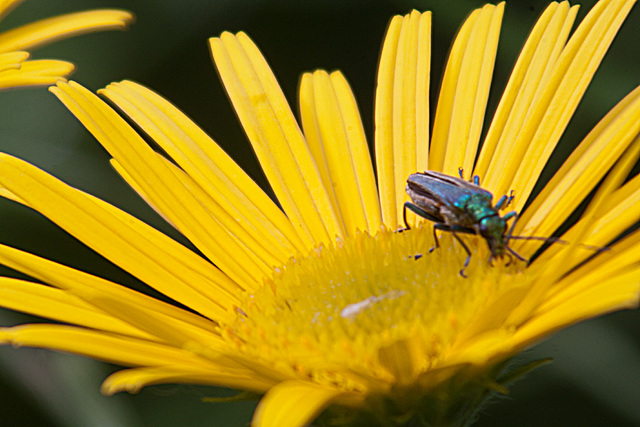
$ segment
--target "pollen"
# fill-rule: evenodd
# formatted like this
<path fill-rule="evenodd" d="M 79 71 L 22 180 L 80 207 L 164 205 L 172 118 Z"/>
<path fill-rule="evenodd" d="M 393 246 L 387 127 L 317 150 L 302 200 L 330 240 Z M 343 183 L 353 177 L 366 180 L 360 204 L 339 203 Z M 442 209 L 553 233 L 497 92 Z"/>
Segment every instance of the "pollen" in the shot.
<path fill-rule="evenodd" d="M 467 254 L 448 232 L 439 236 L 439 247 L 435 247 L 431 225 L 425 225 L 402 232 L 383 230 L 374 236 L 364 233 L 337 242 L 331 247 L 319 247 L 305 258 L 293 258 L 284 266 L 278 269 L 259 291 L 247 296 L 228 332 L 230 339 L 246 356 L 275 367 L 287 375 L 303 375 L 317 382 L 328 382 L 356 389 L 370 387 L 373 383 L 383 388 L 409 381 L 440 366 L 459 341 L 463 331 L 475 323 L 488 306 L 526 274 L 525 262 L 488 262 L 489 252 L 484 241 L 476 236 L 464 237 L 473 254 L 465 278 L 458 274 Z"/>

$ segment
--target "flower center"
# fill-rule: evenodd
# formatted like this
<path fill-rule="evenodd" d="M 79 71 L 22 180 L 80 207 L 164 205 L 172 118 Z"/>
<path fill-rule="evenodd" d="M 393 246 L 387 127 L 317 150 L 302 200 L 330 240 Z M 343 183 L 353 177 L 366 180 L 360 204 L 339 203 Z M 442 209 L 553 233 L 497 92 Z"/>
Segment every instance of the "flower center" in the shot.
<path fill-rule="evenodd" d="M 471 261 L 464 278 L 459 274 L 467 254 L 449 232 L 439 235 L 439 247 L 430 252 L 434 245 L 432 229 L 427 225 L 404 232 L 381 231 L 373 237 L 363 233 L 343 241 L 338 241 L 334 247 L 321 247 L 305 258 L 292 260 L 274 274 L 259 291 L 247 297 L 228 333 L 245 354 L 289 373 L 359 388 L 364 383 L 396 384 L 412 380 L 419 375 L 441 364 L 447 353 L 458 344 L 459 337 L 497 297 L 513 286 L 525 270 L 525 263 L 494 261 L 493 266 L 488 263 L 489 253 L 485 242 L 478 236 L 463 237 L 472 252 Z"/>

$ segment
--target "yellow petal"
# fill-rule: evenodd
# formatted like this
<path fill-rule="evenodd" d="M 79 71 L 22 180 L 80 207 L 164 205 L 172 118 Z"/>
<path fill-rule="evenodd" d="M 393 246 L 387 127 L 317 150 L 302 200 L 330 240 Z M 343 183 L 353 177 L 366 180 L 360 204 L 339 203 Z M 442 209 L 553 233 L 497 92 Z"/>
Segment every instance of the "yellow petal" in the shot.
<path fill-rule="evenodd" d="M 0 20 L 3 18 L 22 2 L 25 0 L 0 0 Z"/>
<path fill-rule="evenodd" d="M 189 351 L 154 342 L 97 331 L 61 325 L 46 325 L 32 324 L 0 329 L 0 343 L 10 343 L 17 346 L 44 348 L 68 352 L 126 366 L 161 366 L 169 364 L 192 369 L 197 368 L 205 371 L 214 364 L 193 354 Z"/>
<path fill-rule="evenodd" d="M 638 196 L 637 194 L 640 190 L 640 179 L 632 179 L 622 188 L 614 192 L 617 186 L 626 179 L 640 156 L 640 137 L 637 130 L 628 137 L 620 137 L 621 144 L 626 146 L 627 140 L 635 136 L 630 146 L 621 155 L 614 167 L 608 174 L 604 182 L 600 187 L 580 220 L 571 227 L 561 238 L 571 243 L 579 242 L 576 246 L 592 250 L 601 250 L 622 232 L 636 223 L 638 218 L 632 214 L 638 210 L 638 206 L 629 206 Z M 565 268 L 571 265 L 577 265 L 593 254 L 589 251 L 582 251 L 573 253 L 571 260 L 566 261 Z M 541 262 L 545 262 L 559 252 L 560 248 L 556 245 L 544 252 L 540 258 Z M 584 245 L 595 245 L 595 247 L 589 247 Z"/>
<path fill-rule="evenodd" d="M 551 309 L 545 309 L 540 315 L 535 315 L 514 334 L 513 340 L 519 342 L 518 349 L 528 346 L 558 330 L 584 320 L 622 309 L 637 307 L 640 293 L 640 286 L 638 282 L 638 268 L 624 274 L 616 276 L 602 282 L 597 286 L 592 286 L 576 294 L 573 298 L 567 299 L 561 304 L 557 304 Z"/>
<path fill-rule="evenodd" d="M 470 177 L 475 160 L 483 124 L 493 72 L 504 6 L 503 2 L 496 6 L 487 5 L 471 15 L 465 23 L 454 43 L 446 69 L 435 118 L 430 164 L 429 168 L 455 176 L 461 166 Z M 441 102 L 445 111 L 441 112 Z"/>
<path fill-rule="evenodd" d="M 308 424 L 316 418 L 324 409 L 337 400 L 341 400 L 351 398 L 356 401 L 355 393 L 345 392 L 339 389 L 326 387 L 307 382 L 295 381 L 287 381 L 272 387 L 261 400 L 254 414 L 251 426 L 260 427 L 296 427 Z"/>
<path fill-rule="evenodd" d="M 540 313 L 557 310 L 561 307 L 567 307 L 567 302 L 579 299 L 588 294 L 595 295 L 609 292 L 610 295 L 625 295 L 640 286 L 637 281 L 632 280 L 634 272 L 638 273 L 637 263 L 639 258 L 637 254 L 628 254 L 616 258 L 619 262 L 603 264 L 594 268 L 583 268 L 584 271 L 577 272 L 562 280 L 551 290 L 546 299 L 536 311 Z M 601 304 L 601 295 L 594 299 L 593 303 Z M 635 250 L 639 249 L 637 244 Z"/>
<path fill-rule="evenodd" d="M 509 151 L 514 149 L 514 136 L 520 132 L 522 125 L 528 117 L 528 111 L 535 99 L 539 97 L 544 84 L 549 78 L 554 65 L 565 44 L 579 8 L 578 6 L 570 7 L 567 1 L 560 3 L 550 3 L 534 26 L 517 60 L 497 108 L 483 144 L 474 173 L 482 178 L 482 185 L 492 189 L 500 186 L 500 177 L 505 168 L 509 168 L 511 174 L 515 174 L 515 169 L 520 166 L 516 163 L 512 165 L 505 163 Z M 493 174 L 489 172 L 496 167 L 502 172 Z"/>
<path fill-rule="evenodd" d="M 210 334 L 217 334 L 217 328 L 214 323 L 196 314 L 181 309 L 172 305 L 93 275 L 77 270 L 11 247 L 0 245 L 0 262 L 4 265 L 48 284 L 64 290 L 71 294 L 78 295 L 89 290 L 96 295 L 102 295 L 117 300 L 129 301 L 141 310 L 157 313 L 172 319 L 172 322 L 183 322 L 205 331 Z M 70 298 L 75 299 L 75 295 Z"/>
<path fill-rule="evenodd" d="M 429 138 L 428 134 L 429 122 L 429 106 L 428 99 L 430 72 L 431 38 L 431 12 L 421 14 L 415 11 L 408 15 L 394 17 L 389 25 L 382 50 L 377 79 L 375 115 L 375 148 L 381 209 L 384 224 L 392 228 L 397 228 L 401 223 L 403 201 L 409 200 L 405 193 L 406 179 L 410 174 L 427 168 Z"/>
<path fill-rule="evenodd" d="M 233 389 L 248 390 L 260 393 L 264 392 L 274 385 L 274 381 L 247 370 L 243 372 L 239 370 L 233 370 L 226 368 L 216 370 L 211 368 L 204 371 L 198 367 L 172 366 L 168 366 L 137 368 L 118 371 L 107 378 L 101 388 L 102 394 L 109 395 L 122 391 L 135 393 L 145 386 L 154 384 L 173 383 L 202 384 L 207 385 L 216 384 Z"/>
<path fill-rule="evenodd" d="M 0 154 L 0 184 L 27 201 L 29 205 L 105 257 L 151 286 L 191 308 L 214 319 L 221 313 L 221 307 L 231 310 L 231 305 L 237 301 L 238 286 L 212 266 L 187 249 L 146 224 L 98 199 L 89 196 L 68 186 L 33 166 L 5 154 Z"/>
<path fill-rule="evenodd" d="M 0 53 L 0 72 L 13 69 L 18 69 L 21 67 L 21 63 L 25 61 L 29 58 L 30 54 L 24 51 L 15 51 L 11 52 L 5 53 Z"/>
<path fill-rule="evenodd" d="M 68 14 L 42 20 L 7 31 L 0 33 L 0 52 L 4 52 L 16 50 L 31 49 L 62 39 L 86 33 L 106 30 L 123 29 L 133 20 L 133 15 L 128 12 L 117 10 L 95 10 Z"/>
<path fill-rule="evenodd" d="M 356 230 L 376 232 L 380 224 L 380 211 L 371 161 L 359 113 L 352 92 L 342 74 L 337 71 L 330 76 L 325 70 L 303 75 L 300 90 L 301 118 L 306 139 L 333 204 L 334 210 L 341 218 L 348 235 L 354 235 Z"/>
<path fill-rule="evenodd" d="M 27 86 L 35 86 L 50 85 L 67 76 L 74 71 L 74 65 L 65 61 L 51 60 L 35 60 L 33 61 L 26 61 L 21 63 L 19 68 L 15 69 L 8 69 L 0 72 L 0 90 L 8 88 Z"/>
<path fill-rule="evenodd" d="M 0 277 L 0 305 L 5 308 L 80 326 L 149 340 L 154 340 L 152 336 L 116 318 L 98 310 L 73 295 L 59 289 L 22 280 L 5 277 Z"/>
<path fill-rule="evenodd" d="M 157 159 L 166 166 L 182 184 L 187 191 L 198 201 L 209 214 L 211 218 L 217 222 L 219 226 L 227 231 L 228 235 L 235 240 L 238 245 L 246 246 L 248 250 L 248 257 L 255 258 L 254 262 L 273 267 L 282 265 L 292 254 L 284 252 L 283 247 L 277 244 L 265 245 L 258 231 L 250 232 L 231 216 L 231 213 L 225 210 L 202 189 L 191 177 L 160 154 L 156 154 Z M 114 159 L 112 164 L 129 185 L 136 190 L 147 203 L 168 220 L 168 222 L 179 230 L 170 218 L 164 215 L 161 209 L 154 204 L 151 196 L 146 193 L 144 188 Z M 269 272 L 265 268 L 265 273 Z"/>
<path fill-rule="evenodd" d="M 622 158 L 609 173 L 589 204 L 581 220 L 581 227 L 573 227 L 574 233 L 566 249 L 544 262 L 545 269 L 532 286 L 529 293 L 520 306 L 510 315 L 510 323 L 519 324 L 529 317 L 533 311 L 545 298 L 545 294 L 553 285 L 558 280 L 585 258 L 577 254 L 578 242 L 583 242 L 592 230 L 595 223 L 595 219 L 605 211 L 612 193 L 617 189 L 626 178 L 640 157 L 640 137 L 637 137 L 634 144 L 628 150 L 627 155 Z"/>
<path fill-rule="evenodd" d="M 158 143 L 162 148 L 212 199 L 233 216 L 239 226 L 243 227 L 267 248 L 287 257 L 293 252 L 303 250 L 304 246 L 293 228 L 291 223 L 282 212 L 255 182 L 205 133 L 185 115 L 169 102 L 149 89 L 130 81 L 111 84 L 99 92 L 108 98 L 121 109 Z"/>
<path fill-rule="evenodd" d="M 117 113 L 90 91 L 73 82 L 68 84 L 62 82 L 50 89 L 85 126 L 122 166 L 144 191 L 154 205 L 163 212 L 196 247 L 231 279 L 245 287 L 254 287 L 261 282 L 263 275 L 270 271 L 269 267 L 250 254 L 245 245 L 240 245 L 200 203 L 170 170 L 165 163 L 160 161 L 153 150 Z"/>
<path fill-rule="evenodd" d="M 289 106 L 271 70 L 256 46 L 243 32 L 235 36 L 229 33 L 223 33 L 220 38 L 210 39 L 210 45 L 216 66 L 242 124 L 273 190 L 287 215 L 309 248 L 321 243 L 331 243 L 334 237 L 341 234 L 341 226 L 307 144 L 297 124 Z"/>
<path fill-rule="evenodd" d="M 611 195 L 607 212 L 598 218 L 596 223 L 593 226 L 593 230 L 584 243 L 590 245 L 603 246 L 607 244 L 616 236 L 618 236 L 630 227 L 635 224 L 640 216 L 640 174 L 636 176 Z M 572 238 L 567 233 L 566 238 Z M 576 228 L 580 223 L 576 223 Z"/>
<path fill-rule="evenodd" d="M 640 86 L 621 101 L 607 114 L 574 151 L 524 213 L 518 221 L 514 234 L 548 236 L 558 228 L 588 195 L 625 151 L 640 131 Z M 537 244 L 527 245 L 525 253 L 533 253 L 540 246 Z M 517 241 L 514 248 L 521 246 Z"/>
<path fill-rule="evenodd" d="M 495 154 L 489 170 L 493 171 L 485 185 L 498 194 L 505 194 L 513 188 L 516 197 L 513 208 L 520 212 L 548 159 L 565 129 L 587 87 L 618 30 L 636 0 L 599 1 L 589 12 L 566 45 L 552 69 L 550 77 L 543 80 L 536 96 L 529 107 L 527 118 L 517 132 L 510 132 L 512 141 L 505 143 L 504 151 Z M 516 169 L 504 169 L 503 164 L 518 165 Z"/>

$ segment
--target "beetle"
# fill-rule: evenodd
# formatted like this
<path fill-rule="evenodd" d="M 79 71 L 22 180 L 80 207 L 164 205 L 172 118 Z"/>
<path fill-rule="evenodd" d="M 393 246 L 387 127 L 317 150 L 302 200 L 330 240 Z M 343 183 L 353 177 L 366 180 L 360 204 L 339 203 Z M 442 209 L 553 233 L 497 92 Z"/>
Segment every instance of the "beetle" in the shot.
<path fill-rule="evenodd" d="M 466 251 L 467 257 L 460 272 L 461 277 L 467 277 L 464 272 L 470 263 L 471 251 L 457 233 L 481 235 L 487 243 L 491 254 L 488 261 L 508 255 L 524 262 L 529 262 L 508 246 L 518 217 L 517 212 L 511 211 L 500 217 L 499 211 L 510 203 L 514 196 L 503 196 L 492 206 L 493 194 L 479 186 L 479 176 L 474 176 L 473 183 L 462 179 L 462 169 L 459 169 L 460 178 L 433 171 L 411 174 L 407 180 L 406 192 L 413 202 L 405 202 L 403 209 L 403 217 L 406 229 L 410 228 L 407 219 L 407 209 L 435 223 L 433 228 L 435 245 L 430 252 L 439 247 L 436 230 L 451 232 Z M 550 241 L 550 239 L 536 237 L 532 239 Z M 513 220 L 508 228 L 507 222 Z"/>

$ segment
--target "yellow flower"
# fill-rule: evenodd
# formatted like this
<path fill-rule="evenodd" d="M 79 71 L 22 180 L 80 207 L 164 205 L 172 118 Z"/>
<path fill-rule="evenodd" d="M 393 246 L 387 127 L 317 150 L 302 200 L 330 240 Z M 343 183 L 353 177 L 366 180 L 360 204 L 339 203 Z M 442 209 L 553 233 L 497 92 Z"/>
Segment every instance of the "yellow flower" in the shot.
<path fill-rule="evenodd" d="M 585 245 L 606 246 L 638 220 L 640 208 L 640 175 L 623 183 L 640 151 L 640 87 L 628 95 L 597 125 L 518 219 L 514 234 L 550 236 L 602 180 L 585 214 L 562 238 L 570 244 L 550 246 L 529 264 L 516 260 L 489 260 L 490 251 L 481 236 L 460 235 L 472 254 L 465 279 L 458 273 L 467 254 L 451 233 L 440 232 L 435 250 L 431 223 L 410 216 L 411 230 L 400 233 L 406 181 L 409 174 L 427 169 L 452 174 L 478 175 L 482 186 L 496 195 L 514 193 L 513 210 L 521 212 L 548 158 L 555 147 L 604 54 L 635 1 L 625 0 L 600 0 L 569 38 L 578 7 L 552 2 L 537 22 L 521 53 L 484 140 L 480 141 L 504 4 L 474 10 L 461 29 L 450 53 L 429 141 L 430 13 L 414 13 L 391 20 L 382 51 L 376 92 L 375 137 L 377 184 L 355 99 L 342 73 L 318 71 L 303 76 L 300 89 L 301 130 L 265 59 L 247 35 L 225 33 L 209 41 L 213 57 L 232 102 L 281 207 L 271 200 L 213 140 L 165 99 L 130 80 L 110 85 L 100 92 L 156 142 L 163 152 L 155 151 L 117 112 L 79 84 L 61 82 L 51 90 L 103 145 L 120 175 L 200 252 L 194 252 L 119 209 L 67 185 L 24 161 L 5 154 L 0 156 L 1 194 L 36 210 L 118 266 L 190 310 L 182 309 L 102 279 L 7 246 L 0 246 L 0 262 L 51 286 L 10 278 L 0 278 L 0 302 L 5 307 L 63 322 L 0 329 L 0 342 L 62 350 L 132 367 L 111 375 L 103 385 L 103 392 L 135 391 L 148 384 L 179 382 L 217 385 L 264 394 L 252 421 L 259 426 L 297 426 L 313 421 L 323 411 L 336 422 L 375 421 L 386 425 L 420 421 L 438 425 L 457 425 L 469 420 L 480 402 L 518 374 L 505 371 L 505 361 L 565 326 L 611 311 L 636 306 L 640 289 L 640 232 L 633 232 L 598 254 Z M 513 239 L 511 248 L 529 259 L 544 242 Z"/>
<path fill-rule="evenodd" d="M 117 10 L 94 10 L 64 15 L 46 19 L 0 33 L 0 90 L 24 86 L 51 85 L 73 72 L 74 68 L 73 64 L 58 60 L 28 60 L 30 55 L 27 51 L 53 42 L 62 39 L 91 32 L 116 29 L 124 29 L 132 21 L 133 17 L 129 12 Z M 20 4 L 23 0 L 0 0 L 0 19 Z"/>

